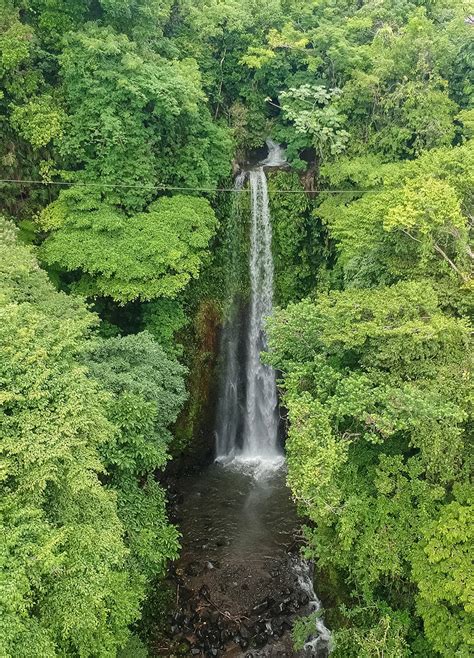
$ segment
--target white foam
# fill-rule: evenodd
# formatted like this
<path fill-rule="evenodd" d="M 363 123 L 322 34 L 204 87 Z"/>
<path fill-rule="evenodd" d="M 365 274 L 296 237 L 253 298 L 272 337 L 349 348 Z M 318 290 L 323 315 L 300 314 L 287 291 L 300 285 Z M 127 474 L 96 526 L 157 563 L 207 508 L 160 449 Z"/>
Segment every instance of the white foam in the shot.
<path fill-rule="evenodd" d="M 218 463 L 227 468 L 239 471 L 256 479 L 261 479 L 272 475 L 279 471 L 285 467 L 285 459 L 283 454 L 276 454 L 270 457 L 265 457 L 241 453 L 243 454 L 233 454 L 215 459 Z"/>
<path fill-rule="evenodd" d="M 299 585 L 309 598 L 309 605 L 310 612 L 316 612 L 321 610 L 321 603 L 316 594 L 313 586 L 312 569 L 311 563 L 302 558 L 297 558 L 293 563 L 293 570 L 297 576 Z M 318 655 L 318 649 L 325 647 L 331 652 L 332 639 L 331 634 L 323 622 L 322 618 L 317 618 L 315 624 L 317 633 L 309 637 L 305 643 L 303 649 L 304 655 L 309 657 Z"/>
<path fill-rule="evenodd" d="M 273 167 L 280 167 L 286 165 L 287 161 L 286 157 L 285 150 L 281 145 L 277 143 L 272 139 L 268 138 L 266 142 L 268 149 L 268 155 L 266 159 L 260 162 L 260 166 Z"/>

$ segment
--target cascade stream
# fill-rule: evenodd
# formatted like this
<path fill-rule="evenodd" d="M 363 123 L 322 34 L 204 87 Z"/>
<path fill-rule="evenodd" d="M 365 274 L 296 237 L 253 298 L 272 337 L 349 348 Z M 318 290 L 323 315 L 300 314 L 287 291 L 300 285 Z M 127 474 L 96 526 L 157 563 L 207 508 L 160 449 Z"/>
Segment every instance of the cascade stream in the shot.
<path fill-rule="evenodd" d="M 249 171 L 249 180 L 251 195 L 250 254 L 249 258 L 250 304 L 246 326 L 242 327 L 237 320 L 238 309 L 236 300 L 231 298 L 231 313 L 223 331 L 221 350 L 224 358 L 222 383 L 216 425 L 216 458 L 220 461 L 238 460 L 258 463 L 264 461 L 282 463 L 282 452 L 278 444 L 278 405 L 275 372 L 261 361 L 260 354 L 266 347 L 264 320 L 272 313 L 273 299 L 273 277 L 272 236 L 267 183 L 264 166 Z M 239 354 L 239 329 L 245 331 L 244 373 L 240 371 Z M 245 180 L 245 173 L 236 178 L 235 191 L 239 195 Z M 241 201 L 237 197 L 235 205 Z M 241 391 L 245 391 L 244 400 Z"/>
<path fill-rule="evenodd" d="M 195 655 L 209 656 L 274 657 L 312 656 L 324 658 L 329 654 L 330 636 L 320 617 L 302 650 L 296 652 L 292 646 L 291 631 L 294 619 L 320 609 L 320 603 L 313 589 L 312 565 L 300 557 L 299 521 L 285 481 L 286 474 L 283 450 L 279 438 L 279 414 L 275 371 L 261 362 L 260 353 L 266 349 L 265 322 L 273 308 L 273 283 L 272 232 L 266 168 L 285 165 L 284 151 L 270 139 L 268 158 L 236 177 L 233 209 L 228 228 L 227 245 L 229 252 L 227 291 L 229 303 L 220 343 L 221 373 L 215 426 L 216 462 L 204 471 L 181 482 L 178 519 L 183 537 L 182 551 L 177 570 L 179 609 L 174 618 L 176 634 L 189 642 Z M 249 300 L 244 302 L 239 290 L 239 261 L 242 250 L 243 194 L 246 183 L 250 192 L 250 214 L 248 268 Z"/>

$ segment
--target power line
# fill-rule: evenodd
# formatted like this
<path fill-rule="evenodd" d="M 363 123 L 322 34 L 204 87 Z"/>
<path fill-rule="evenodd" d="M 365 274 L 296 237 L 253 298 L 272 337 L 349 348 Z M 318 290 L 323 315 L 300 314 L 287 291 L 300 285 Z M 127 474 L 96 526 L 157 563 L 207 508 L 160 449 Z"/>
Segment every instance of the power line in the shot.
<path fill-rule="evenodd" d="M 250 188 L 223 188 L 185 187 L 165 185 L 149 185 L 118 183 L 100 183 L 57 181 L 49 181 L 26 179 L 0 179 L 0 183 L 24 185 L 36 184 L 41 185 L 64 186 L 75 186 L 97 188 L 112 188 L 139 189 L 151 191 L 186 191 L 190 192 L 221 193 L 227 192 L 238 193 L 250 193 Z M 325 193 L 334 194 L 379 192 L 388 189 L 386 188 L 356 189 L 318 189 L 309 190 L 272 190 L 272 193 L 279 194 L 294 194 Z"/>

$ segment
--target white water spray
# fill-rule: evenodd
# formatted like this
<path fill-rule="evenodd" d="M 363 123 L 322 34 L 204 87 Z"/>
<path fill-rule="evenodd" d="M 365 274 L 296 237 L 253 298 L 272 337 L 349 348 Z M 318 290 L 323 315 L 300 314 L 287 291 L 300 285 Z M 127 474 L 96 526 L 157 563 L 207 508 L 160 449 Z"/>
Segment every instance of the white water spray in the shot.
<path fill-rule="evenodd" d="M 313 564 L 302 558 L 298 557 L 293 560 L 292 568 L 297 577 L 299 585 L 302 591 L 306 593 L 309 599 L 309 613 L 316 613 L 321 612 L 321 603 L 315 592 L 313 582 Z M 331 635 L 322 618 L 317 617 L 315 621 L 315 632 L 308 637 L 304 645 L 302 653 L 304 657 L 310 657 L 323 655 L 327 655 L 330 651 L 332 647 L 332 640 Z"/>
<path fill-rule="evenodd" d="M 267 348 L 264 327 L 265 319 L 271 314 L 273 305 L 273 261 L 271 248 L 272 238 L 267 182 L 263 167 L 250 171 L 251 202 L 251 213 L 250 257 L 249 262 L 251 293 L 250 313 L 247 340 L 246 389 L 246 409 L 243 442 L 241 457 L 247 459 L 273 459 L 281 453 L 278 447 L 278 405 L 275 374 L 273 369 L 261 362 L 260 353 Z"/>
<path fill-rule="evenodd" d="M 266 142 L 268 149 L 268 154 L 267 158 L 260 163 L 262 166 L 271 167 L 283 167 L 287 165 L 287 162 L 284 148 L 280 145 L 271 139 L 267 139 Z"/>
<path fill-rule="evenodd" d="M 273 309 L 273 281 L 272 232 L 267 181 L 264 167 L 277 167 L 285 164 L 284 150 L 272 140 L 267 140 L 269 152 L 267 158 L 257 167 L 239 175 L 234 183 L 236 193 L 227 241 L 231 254 L 228 277 L 228 294 L 231 301 L 229 314 L 223 329 L 221 341 L 221 357 L 223 361 L 223 374 L 217 408 L 216 435 L 216 457 L 218 461 L 251 468 L 258 473 L 280 467 L 284 461 L 278 442 L 279 415 L 275 373 L 273 369 L 261 362 L 260 353 L 266 349 L 265 324 Z M 241 216 L 240 194 L 248 174 L 251 204 L 249 268 L 250 300 L 248 315 L 244 314 L 237 298 L 238 282 L 238 262 L 239 248 L 238 239 Z"/>

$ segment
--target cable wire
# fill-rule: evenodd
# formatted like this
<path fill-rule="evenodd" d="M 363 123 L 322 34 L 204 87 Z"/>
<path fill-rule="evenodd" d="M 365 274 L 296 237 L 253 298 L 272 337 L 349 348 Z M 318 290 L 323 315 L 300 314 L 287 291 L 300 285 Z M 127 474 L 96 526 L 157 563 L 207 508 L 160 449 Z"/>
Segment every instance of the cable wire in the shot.
<path fill-rule="evenodd" d="M 0 179 L 0 183 L 10 184 L 27 185 L 36 184 L 40 185 L 73 186 L 100 188 L 112 188 L 139 189 L 153 191 L 181 191 L 194 192 L 217 193 L 225 193 L 229 192 L 238 193 L 249 193 L 251 189 L 247 188 L 236 189 L 234 188 L 208 188 L 171 186 L 162 184 L 154 185 L 149 185 L 118 183 L 100 183 L 57 181 L 48 181 L 28 179 Z M 336 194 L 357 193 L 374 193 L 386 190 L 388 188 L 352 189 L 324 189 L 318 188 L 311 190 L 272 190 L 272 193 L 279 194 L 299 194 L 322 193 Z"/>

